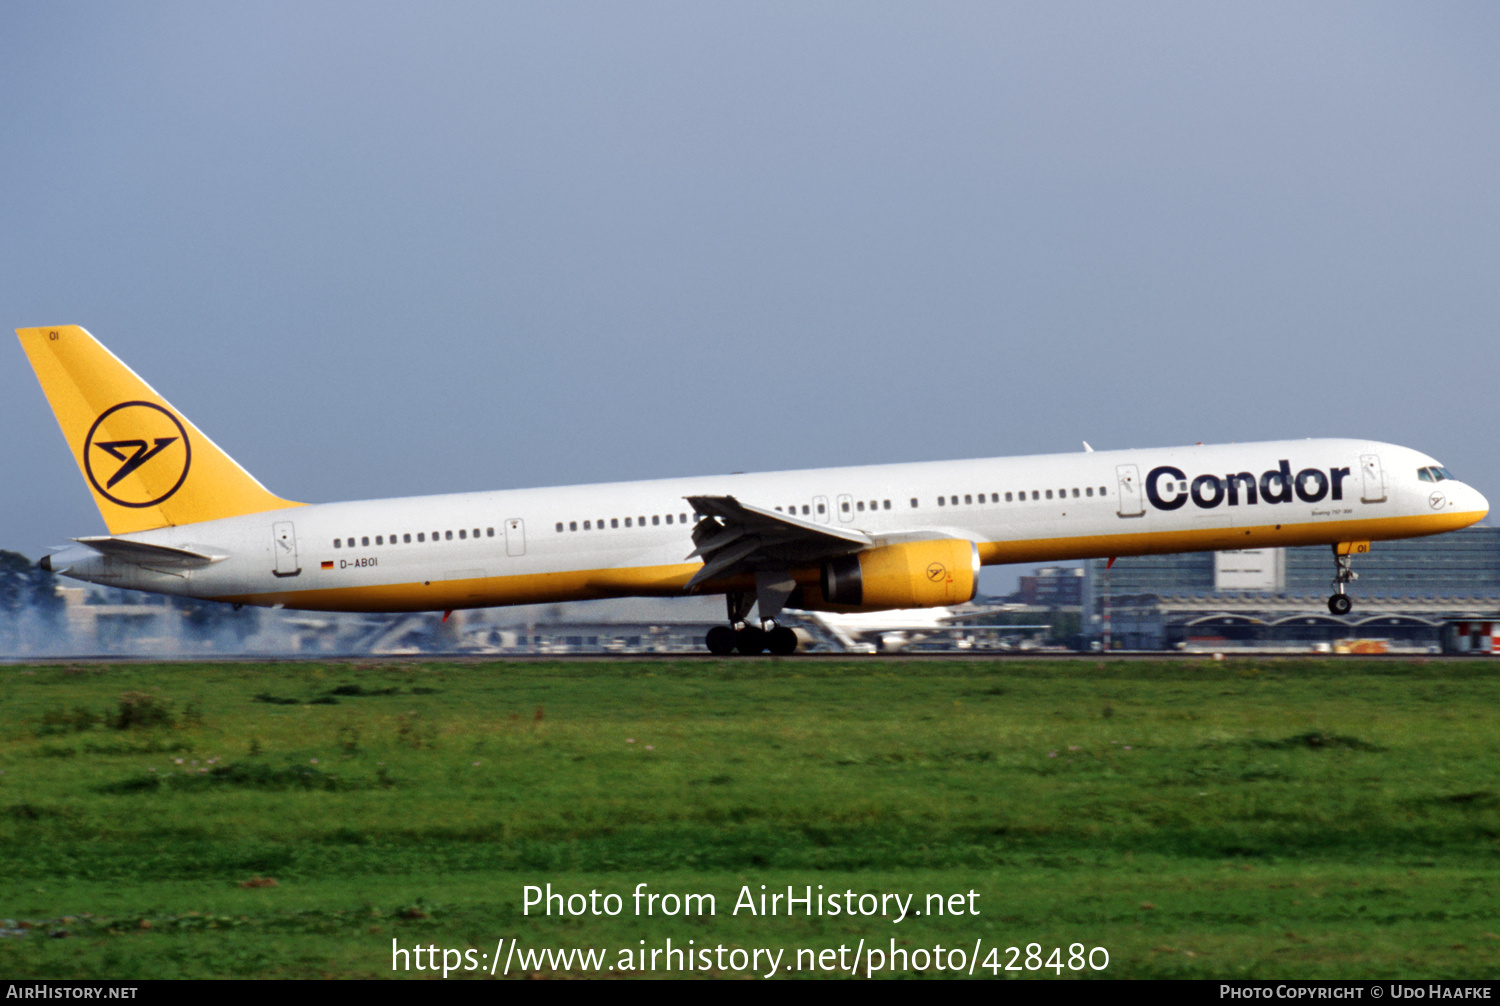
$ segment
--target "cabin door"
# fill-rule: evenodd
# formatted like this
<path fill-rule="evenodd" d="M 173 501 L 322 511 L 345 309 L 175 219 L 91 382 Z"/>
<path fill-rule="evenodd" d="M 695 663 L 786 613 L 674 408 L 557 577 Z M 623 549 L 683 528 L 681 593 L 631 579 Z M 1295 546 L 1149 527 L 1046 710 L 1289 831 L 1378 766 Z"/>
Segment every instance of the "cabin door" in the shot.
<path fill-rule="evenodd" d="M 508 519 L 505 524 L 505 531 L 507 554 L 514 557 L 525 555 L 524 522 L 520 519 Z"/>
<path fill-rule="evenodd" d="M 1118 515 L 1122 517 L 1138 517 L 1144 514 L 1145 507 L 1143 491 L 1140 482 L 1138 465 L 1117 465 L 1118 503 Z"/>
<path fill-rule="evenodd" d="M 293 522 L 275 522 L 273 526 L 273 550 L 275 565 L 274 574 L 281 577 L 294 576 L 300 573 L 294 527 Z"/>

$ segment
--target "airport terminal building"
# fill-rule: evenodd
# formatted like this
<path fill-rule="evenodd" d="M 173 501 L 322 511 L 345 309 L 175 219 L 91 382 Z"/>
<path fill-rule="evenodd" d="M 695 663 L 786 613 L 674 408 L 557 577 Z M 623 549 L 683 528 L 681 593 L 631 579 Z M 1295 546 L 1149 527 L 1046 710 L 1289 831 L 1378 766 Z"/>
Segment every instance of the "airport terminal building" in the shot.
<path fill-rule="evenodd" d="M 1500 624 L 1500 528 L 1480 525 L 1438 536 L 1372 543 L 1371 552 L 1354 558 L 1358 581 L 1349 587 L 1355 606 L 1347 616 L 1330 615 L 1326 603 L 1335 568 L 1328 546 L 1122 557 L 1107 569 L 1105 559 L 1087 562 L 1082 583 L 1085 639 L 1094 649 L 1163 649 L 1219 651 L 1247 648 L 1294 651 L 1416 652 L 1469 651 L 1494 652 Z"/>

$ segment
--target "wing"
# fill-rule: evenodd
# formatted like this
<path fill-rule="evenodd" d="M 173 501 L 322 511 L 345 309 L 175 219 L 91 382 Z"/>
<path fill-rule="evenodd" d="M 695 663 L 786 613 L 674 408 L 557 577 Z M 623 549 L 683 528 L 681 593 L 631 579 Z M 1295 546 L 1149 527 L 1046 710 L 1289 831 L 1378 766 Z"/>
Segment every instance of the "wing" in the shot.
<path fill-rule="evenodd" d="M 703 518 L 691 532 L 696 549 L 687 558 L 703 557 L 704 565 L 686 585 L 689 590 L 711 579 L 766 569 L 809 564 L 862 549 L 872 544 L 872 538 L 859 531 L 806 521 L 790 515 L 740 502 L 732 496 L 693 496 L 686 499 Z"/>

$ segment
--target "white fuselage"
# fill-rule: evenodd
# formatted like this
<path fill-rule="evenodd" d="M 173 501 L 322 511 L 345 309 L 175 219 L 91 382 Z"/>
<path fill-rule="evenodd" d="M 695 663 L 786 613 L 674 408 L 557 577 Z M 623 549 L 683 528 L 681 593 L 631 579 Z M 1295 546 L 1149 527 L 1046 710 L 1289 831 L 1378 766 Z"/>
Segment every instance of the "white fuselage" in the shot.
<path fill-rule="evenodd" d="M 715 495 L 865 534 L 878 543 L 953 537 L 975 542 L 982 563 L 1038 562 L 1135 554 L 1367 541 L 1432 534 L 1473 524 L 1489 510 L 1481 493 L 1438 471 L 1435 460 L 1408 448 L 1367 441 L 1326 439 L 1049 455 L 715 476 L 308 505 L 118 536 L 130 540 L 224 557 L 194 568 L 167 568 L 100 555 L 80 545 L 52 558 L 58 572 L 92 582 L 224 601 L 317 610 L 384 611 L 434 610 L 618 596 L 679 594 L 702 562 L 691 558 L 694 513 L 684 497 Z M 728 581 L 701 585 L 706 592 L 738 589 Z M 798 580 L 816 577 L 816 570 L 800 570 Z"/>

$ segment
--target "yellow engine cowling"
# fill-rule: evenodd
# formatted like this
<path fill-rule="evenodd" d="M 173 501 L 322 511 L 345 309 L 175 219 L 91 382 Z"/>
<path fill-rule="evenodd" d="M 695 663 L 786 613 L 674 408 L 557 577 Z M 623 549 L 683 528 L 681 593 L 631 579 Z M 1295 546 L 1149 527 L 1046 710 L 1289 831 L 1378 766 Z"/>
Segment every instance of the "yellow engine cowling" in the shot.
<path fill-rule="evenodd" d="M 975 596 L 980 563 L 976 546 L 966 539 L 936 539 L 879 546 L 826 562 L 821 569 L 820 584 L 822 600 L 831 607 L 871 610 L 947 606 L 967 602 Z"/>

